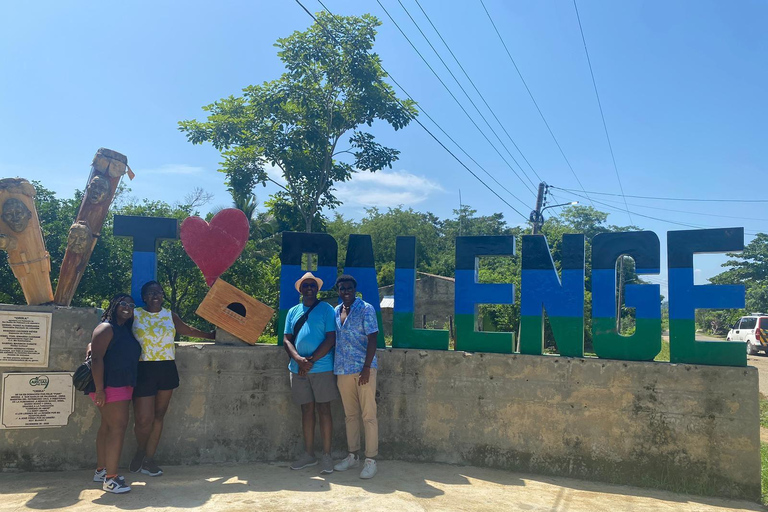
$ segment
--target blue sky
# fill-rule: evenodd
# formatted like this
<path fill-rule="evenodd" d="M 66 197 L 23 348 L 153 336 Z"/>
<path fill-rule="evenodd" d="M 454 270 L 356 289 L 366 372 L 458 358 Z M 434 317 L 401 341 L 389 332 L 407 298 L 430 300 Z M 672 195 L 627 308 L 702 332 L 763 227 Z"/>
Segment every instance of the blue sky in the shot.
<path fill-rule="evenodd" d="M 211 146 L 191 146 L 175 125 L 180 120 L 204 117 L 200 107 L 256 83 L 277 78 L 283 69 L 273 46 L 276 39 L 311 25 L 309 16 L 293 1 L 135 2 L 8 2 L 0 9 L 0 175 L 35 178 L 65 197 L 84 185 L 94 151 L 103 146 L 125 153 L 138 177 L 130 184 L 134 196 L 175 202 L 199 186 L 215 194 L 210 208 L 230 202 L 218 169 L 219 154 Z M 625 194 L 653 196 L 762 199 L 768 159 L 766 119 L 768 113 L 766 55 L 768 51 L 768 4 L 762 1 L 716 2 L 613 1 L 579 0 L 578 7 Z M 586 191 L 616 193 L 620 191 L 603 129 L 572 0 L 535 1 L 484 0 L 518 66 Z M 478 1 L 419 1 L 533 168 L 549 184 L 570 190 L 580 188 L 544 125 Z M 396 133 L 385 125 L 373 127 L 380 141 L 402 151 L 394 169 L 359 177 L 338 190 L 344 216 L 359 219 L 366 206 L 408 206 L 447 217 L 460 201 L 485 214 L 501 211 L 512 225 L 524 220 L 477 182 L 416 124 Z M 327 0 L 326 5 L 337 14 L 373 13 L 383 21 L 375 44 L 386 68 L 439 124 L 521 202 L 514 199 L 461 155 L 462 159 L 525 216 L 536 200 L 471 124 L 375 1 Z M 759 203 L 689 203 L 628 199 L 631 211 L 673 221 L 711 227 L 744 226 L 749 233 L 764 231 L 768 214 Z M 384 5 L 508 160 L 512 161 L 472 108 L 396 0 L 384 0 Z M 480 106 L 484 108 L 413 0 L 401 0 Z M 717 273 L 723 256 L 697 256 L 700 280 Z M 664 250 L 665 230 L 681 228 L 635 215 L 634 224 L 659 233 Z M 484 113 L 534 182 L 539 181 L 485 109 Z M 597 204 L 615 225 L 629 224 L 628 214 Z M 621 197 L 591 196 L 621 209 Z M 564 191 L 555 192 L 559 201 L 586 200 Z M 256 191 L 261 201 L 276 189 L 259 187 Z M 322 8 L 315 0 L 302 0 L 312 12 Z"/>

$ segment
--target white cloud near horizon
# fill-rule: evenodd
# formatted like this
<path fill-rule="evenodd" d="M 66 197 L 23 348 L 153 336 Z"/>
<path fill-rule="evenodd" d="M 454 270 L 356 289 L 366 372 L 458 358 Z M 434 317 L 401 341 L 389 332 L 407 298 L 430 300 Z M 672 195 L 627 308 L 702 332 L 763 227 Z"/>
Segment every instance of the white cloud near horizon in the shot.
<path fill-rule="evenodd" d="M 389 170 L 384 170 L 373 173 L 369 172 L 355 173 L 350 181 L 337 184 L 336 197 L 346 206 L 385 207 L 410 206 L 424 202 L 433 194 L 444 192 L 440 184 L 425 177 L 414 174 L 404 170 L 395 171 Z"/>
<path fill-rule="evenodd" d="M 143 169 L 139 168 L 134 171 L 138 174 L 147 175 L 185 175 L 200 174 L 206 170 L 202 167 L 185 164 L 165 164 L 155 168 Z"/>

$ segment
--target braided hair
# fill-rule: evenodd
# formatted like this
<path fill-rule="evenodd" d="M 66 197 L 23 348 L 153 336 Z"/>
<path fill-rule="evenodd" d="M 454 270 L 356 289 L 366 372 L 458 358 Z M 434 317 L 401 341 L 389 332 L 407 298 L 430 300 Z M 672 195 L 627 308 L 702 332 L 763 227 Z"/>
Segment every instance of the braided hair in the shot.
<path fill-rule="evenodd" d="M 129 299 L 133 302 L 133 299 L 131 295 L 124 293 L 118 293 L 111 299 L 107 308 L 104 312 L 101 318 L 102 322 L 116 323 L 116 310 L 119 303 L 124 299 Z M 133 321 L 133 316 L 123 325 L 130 327 Z"/>

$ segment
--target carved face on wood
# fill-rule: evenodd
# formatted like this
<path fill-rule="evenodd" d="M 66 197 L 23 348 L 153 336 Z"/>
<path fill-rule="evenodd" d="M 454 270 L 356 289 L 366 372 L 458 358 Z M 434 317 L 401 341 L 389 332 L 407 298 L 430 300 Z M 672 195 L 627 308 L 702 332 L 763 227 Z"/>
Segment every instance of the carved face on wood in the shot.
<path fill-rule="evenodd" d="M 91 231 L 85 223 L 79 222 L 71 226 L 69 233 L 67 249 L 79 254 L 85 253 L 91 240 Z"/>
<path fill-rule="evenodd" d="M 9 198 L 3 203 L 2 212 L 2 219 L 13 231 L 19 233 L 25 230 L 32 215 L 31 212 L 23 202 L 15 198 Z"/>
<path fill-rule="evenodd" d="M 99 204 L 106 200 L 110 192 L 110 183 L 108 179 L 97 175 L 90 182 L 87 189 L 87 200 L 93 204 Z"/>

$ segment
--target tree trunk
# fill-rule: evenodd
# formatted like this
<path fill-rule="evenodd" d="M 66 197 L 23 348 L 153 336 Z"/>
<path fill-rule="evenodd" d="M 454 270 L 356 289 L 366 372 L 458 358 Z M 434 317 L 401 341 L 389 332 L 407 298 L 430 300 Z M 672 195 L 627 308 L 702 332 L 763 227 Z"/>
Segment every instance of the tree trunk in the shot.
<path fill-rule="evenodd" d="M 312 233 L 313 216 L 314 215 L 305 215 L 305 232 L 307 233 Z"/>

